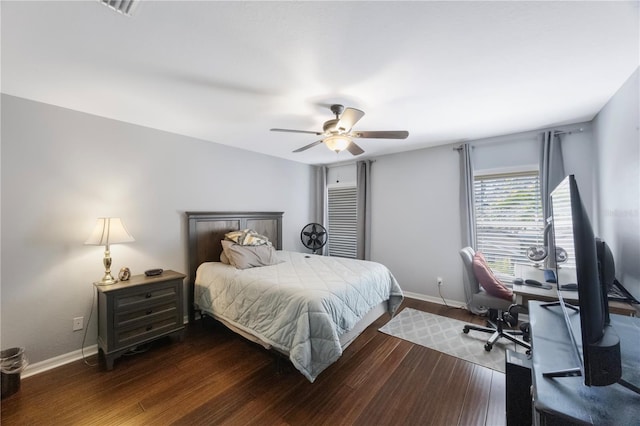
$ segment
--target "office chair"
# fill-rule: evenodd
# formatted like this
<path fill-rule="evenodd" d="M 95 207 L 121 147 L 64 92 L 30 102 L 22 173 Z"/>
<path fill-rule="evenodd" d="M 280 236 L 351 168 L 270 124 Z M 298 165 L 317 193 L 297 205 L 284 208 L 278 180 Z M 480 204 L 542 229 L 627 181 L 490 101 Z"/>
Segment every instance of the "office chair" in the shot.
<path fill-rule="evenodd" d="M 465 247 L 459 251 L 464 265 L 464 275 L 465 295 L 467 299 L 467 305 L 470 311 L 476 313 L 488 310 L 489 314 L 486 326 L 481 326 L 469 324 L 464 326 L 463 331 L 467 335 L 471 329 L 491 334 L 484 347 L 486 351 L 490 351 L 497 340 L 501 338 L 505 338 L 527 349 L 528 354 L 531 348 L 530 344 L 514 336 L 521 336 L 528 341 L 528 334 L 526 330 L 529 324 L 524 324 L 521 330 L 505 330 L 503 326 L 507 325 L 512 327 L 517 325 L 517 314 L 526 312 L 526 308 L 511 301 L 491 295 L 480 286 L 473 269 L 473 259 L 476 252 L 470 247 Z"/>

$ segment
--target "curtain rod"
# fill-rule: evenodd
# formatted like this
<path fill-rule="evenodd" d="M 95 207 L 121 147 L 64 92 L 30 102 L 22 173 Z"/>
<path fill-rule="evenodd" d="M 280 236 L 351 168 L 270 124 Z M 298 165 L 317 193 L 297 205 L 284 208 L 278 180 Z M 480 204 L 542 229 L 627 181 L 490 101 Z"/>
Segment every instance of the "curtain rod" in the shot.
<path fill-rule="evenodd" d="M 554 134 L 559 135 L 567 134 L 580 133 L 584 131 L 584 128 L 580 127 L 580 128 L 568 130 L 565 131 L 565 130 L 554 131 Z"/>
<path fill-rule="evenodd" d="M 584 127 L 579 127 L 579 128 L 567 130 L 553 130 L 555 136 L 556 135 L 570 135 L 574 133 L 580 133 L 584 131 Z M 460 146 L 454 146 L 451 150 L 457 151 L 461 151 L 462 149 L 462 145 L 458 145 Z M 544 130 L 547 131 L 549 130 Z"/>

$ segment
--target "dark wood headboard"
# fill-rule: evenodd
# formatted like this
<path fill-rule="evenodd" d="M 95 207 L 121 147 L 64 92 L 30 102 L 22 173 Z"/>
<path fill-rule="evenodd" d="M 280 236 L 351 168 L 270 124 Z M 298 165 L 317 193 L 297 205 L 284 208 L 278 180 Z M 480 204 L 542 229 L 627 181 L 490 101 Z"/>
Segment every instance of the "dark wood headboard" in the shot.
<path fill-rule="evenodd" d="M 194 321 L 194 290 L 196 271 L 199 265 L 205 262 L 219 261 L 222 248 L 221 242 L 225 234 L 231 231 L 250 228 L 263 235 L 268 237 L 276 249 L 282 250 L 282 220 L 283 212 L 186 212 L 188 223 L 188 251 L 189 273 L 189 320 Z"/>

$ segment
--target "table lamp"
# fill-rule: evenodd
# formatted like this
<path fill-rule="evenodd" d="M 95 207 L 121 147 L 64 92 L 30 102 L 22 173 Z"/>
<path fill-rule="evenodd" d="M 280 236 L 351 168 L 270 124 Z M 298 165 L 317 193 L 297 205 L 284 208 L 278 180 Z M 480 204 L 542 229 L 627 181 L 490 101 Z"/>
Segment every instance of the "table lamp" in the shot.
<path fill-rule="evenodd" d="M 99 281 L 95 282 L 96 285 L 111 285 L 119 281 L 111 275 L 110 269 L 112 261 L 109 248 L 110 244 L 116 244 L 135 241 L 126 229 L 120 218 L 98 218 L 94 229 L 85 243 L 85 245 L 104 245 L 105 249 L 103 262 L 105 269 L 104 277 Z"/>

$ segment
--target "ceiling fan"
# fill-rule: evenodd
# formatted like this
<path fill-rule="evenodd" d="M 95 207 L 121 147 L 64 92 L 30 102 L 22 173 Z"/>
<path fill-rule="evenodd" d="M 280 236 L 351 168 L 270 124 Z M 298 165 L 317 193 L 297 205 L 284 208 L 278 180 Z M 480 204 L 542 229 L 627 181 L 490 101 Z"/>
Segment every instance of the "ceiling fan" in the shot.
<path fill-rule="evenodd" d="M 337 104 L 333 104 L 330 108 L 336 117 L 324 123 L 322 132 L 275 128 L 270 129 L 271 131 L 315 134 L 323 137 L 323 138 L 293 151 L 294 153 L 304 151 L 324 142 L 328 148 L 338 153 L 346 149 L 354 156 L 364 153 L 364 150 L 352 140 L 356 138 L 402 139 L 408 138 L 408 131 L 353 131 L 352 128 L 365 114 L 363 111 Z"/>

